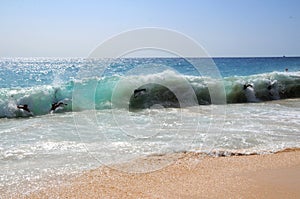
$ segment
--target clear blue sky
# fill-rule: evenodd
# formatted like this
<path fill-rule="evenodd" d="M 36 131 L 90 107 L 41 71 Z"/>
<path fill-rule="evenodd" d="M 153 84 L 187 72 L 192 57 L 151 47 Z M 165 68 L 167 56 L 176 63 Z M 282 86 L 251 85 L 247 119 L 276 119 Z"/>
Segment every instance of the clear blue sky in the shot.
<path fill-rule="evenodd" d="M 205 48 L 211 56 L 300 56 L 300 0 L 294 0 L 176 0 L 117 0 L 95 1 L 89 0 L 83 1 L 60 0 L 55 1 L 25 0 L 0 0 L 0 57 L 86 57 L 92 49 L 105 40 L 118 33 L 135 28 L 146 27 L 159 27 L 171 29 L 181 32 L 193 38 Z"/>

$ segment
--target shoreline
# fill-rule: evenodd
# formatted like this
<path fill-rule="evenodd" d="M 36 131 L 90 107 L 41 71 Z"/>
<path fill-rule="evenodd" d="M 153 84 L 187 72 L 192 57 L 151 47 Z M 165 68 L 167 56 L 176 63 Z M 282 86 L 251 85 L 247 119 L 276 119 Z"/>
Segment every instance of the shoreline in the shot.
<path fill-rule="evenodd" d="M 39 190 L 28 195 L 17 195 L 23 198 L 106 198 L 110 197 L 115 198 L 222 198 L 226 197 L 239 198 L 298 198 L 300 194 L 300 154 L 300 148 L 290 148 L 270 154 L 256 155 L 258 154 L 223 156 L 214 157 L 194 152 L 178 153 L 178 158 L 175 163 L 156 171 L 145 173 L 127 173 L 104 166 L 84 172 L 80 175 L 74 178 L 67 179 L 62 183 L 58 185 Z M 141 160 L 144 164 L 153 163 L 153 160 L 145 159 Z M 164 156 L 159 156 L 156 161 L 167 158 Z"/>

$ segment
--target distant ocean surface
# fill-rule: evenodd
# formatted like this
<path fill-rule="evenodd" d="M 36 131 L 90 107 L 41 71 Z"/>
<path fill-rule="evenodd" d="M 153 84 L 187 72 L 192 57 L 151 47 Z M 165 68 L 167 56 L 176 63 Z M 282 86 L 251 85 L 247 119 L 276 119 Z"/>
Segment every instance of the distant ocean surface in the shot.
<path fill-rule="evenodd" d="M 203 74 L 184 58 L 129 58 L 110 60 L 92 60 L 77 58 L 0 58 L 0 192 L 8 190 L 12 193 L 21 189 L 21 184 L 32 184 L 32 189 L 24 188 L 23 193 L 34 190 L 34 182 L 44 177 L 49 178 L 59 175 L 71 174 L 103 165 L 111 165 L 128 161 L 143 156 L 158 154 L 166 154 L 183 151 L 199 151 L 210 154 L 224 153 L 229 155 L 234 152 L 245 154 L 254 153 L 269 153 L 292 147 L 300 147 L 300 56 L 268 58 L 212 58 L 213 62 L 219 71 L 226 96 L 226 103 L 215 104 L 207 85 L 218 85 L 214 75 Z M 184 106 L 177 94 L 189 97 L 186 87 L 193 89 L 194 103 Z M 191 58 L 196 62 L 205 63 L 205 58 Z M 131 172 L 144 172 L 144 170 L 134 170 Z M 28 111 L 23 108 L 27 105 Z M 172 84 L 172 89 L 167 87 Z"/>

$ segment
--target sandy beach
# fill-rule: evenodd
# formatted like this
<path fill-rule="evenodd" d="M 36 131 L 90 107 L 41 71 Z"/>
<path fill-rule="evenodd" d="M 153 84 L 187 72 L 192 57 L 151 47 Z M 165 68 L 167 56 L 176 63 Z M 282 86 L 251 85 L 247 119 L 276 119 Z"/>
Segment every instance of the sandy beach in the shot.
<path fill-rule="evenodd" d="M 202 154 L 190 152 L 186 153 L 178 154 L 179 158 L 174 164 L 154 172 L 139 174 L 127 173 L 106 167 L 101 167 L 97 169 L 86 172 L 80 176 L 58 186 L 38 191 L 26 196 L 26 198 L 300 198 L 300 149 L 289 149 L 274 154 L 220 157 L 209 157 Z M 151 164 L 151 160 L 144 160 Z M 158 159 L 166 158 L 162 156 Z"/>

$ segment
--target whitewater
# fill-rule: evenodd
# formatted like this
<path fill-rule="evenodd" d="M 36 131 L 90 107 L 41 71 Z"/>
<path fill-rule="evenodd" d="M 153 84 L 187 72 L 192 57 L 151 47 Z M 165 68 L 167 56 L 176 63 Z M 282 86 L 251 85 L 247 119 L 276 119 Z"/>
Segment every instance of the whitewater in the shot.
<path fill-rule="evenodd" d="M 214 58 L 213 61 L 219 70 L 221 79 L 199 73 L 187 60 L 180 58 L 130 58 L 113 60 L 106 66 L 107 61 L 76 58 L 1 58 L 0 64 L 0 190 L 9 190 L 12 194 L 16 191 L 29 192 L 42 186 L 41 179 L 45 178 L 45 186 L 51 179 L 57 182 L 57 176 L 73 175 L 84 170 L 95 168 L 104 165 L 119 169 L 118 164 L 142 157 L 169 154 L 185 151 L 197 151 L 212 155 L 253 154 L 271 153 L 287 148 L 300 147 L 300 58 Z M 217 103 L 211 98 L 214 88 L 219 89 L 220 81 L 225 95 L 224 101 Z M 155 165 L 146 171 L 141 168 L 134 168 L 126 172 L 144 172 L 153 171 L 173 163 L 171 160 L 159 165 Z M 64 103 L 55 110 L 51 110 L 53 103 Z M 17 107 L 21 105 L 28 105 L 30 112 Z M 101 72 L 98 67 L 106 69 Z"/>

